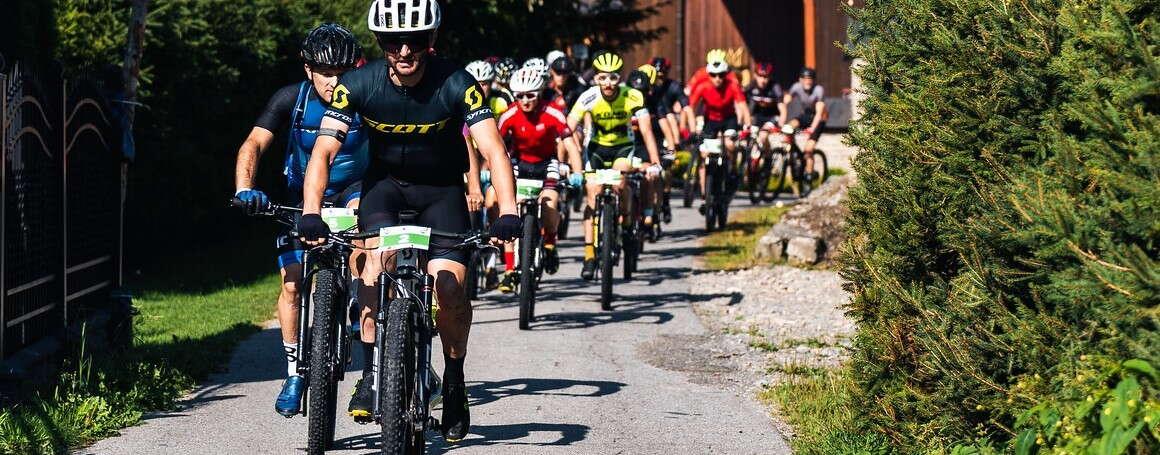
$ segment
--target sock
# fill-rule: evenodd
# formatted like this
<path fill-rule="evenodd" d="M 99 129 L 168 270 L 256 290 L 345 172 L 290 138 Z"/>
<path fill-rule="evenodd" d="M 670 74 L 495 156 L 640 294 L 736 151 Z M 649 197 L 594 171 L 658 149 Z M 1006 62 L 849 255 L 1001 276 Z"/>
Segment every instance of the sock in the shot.
<path fill-rule="evenodd" d="M 298 359 L 296 342 L 289 342 L 283 341 L 283 347 L 287 363 L 287 372 L 288 376 L 298 376 L 297 367 Z"/>
<path fill-rule="evenodd" d="M 594 259 L 596 255 L 595 252 L 594 244 L 590 243 L 586 243 L 584 246 L 584 259 L 586 260 L 590 259 Z"/>
<path fill-rule="evenodd" d="M 464 358 L 454 359 L 445 353 L 444 355 L 445 365 L 443 380 L 445 384 L 460 384 L 464 383 L 464 376 L 463 372 L 464 362 Z"/>
<path fill-rule="evenodd" d="M 514 270 L 514 251 L 505 251 L 504 254 L 505 267 L 505 271 L 509 272 Z"/>
<path fill-rule="evenodd" d="M 553 233 L 544 233 L 543 238 L 545 247 L 554 247 L 557 241 L 557 235 L 554 231 Z"/>
<path fill-rule="evenodd" d="M 489 271 L 490 270 L 494 269 L 498 258 L 498 255 L 493 254 L 489 254 L 487 258 L 487 262 L 486 267 Z"/>
<path fill-rule="evenodd" d="M 363 371 L 364 377 L 368 377 L 372 375 L 374 370 L 374 343 L 361 342 L 364 356 L 364 369 Z"/>

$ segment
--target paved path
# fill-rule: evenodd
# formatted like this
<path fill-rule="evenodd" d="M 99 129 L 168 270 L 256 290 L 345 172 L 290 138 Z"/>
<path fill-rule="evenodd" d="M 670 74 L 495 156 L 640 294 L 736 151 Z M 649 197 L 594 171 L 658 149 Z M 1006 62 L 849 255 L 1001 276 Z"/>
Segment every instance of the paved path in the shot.
<path fill-rule="evenodd" d="M 656 368 L 647 363 L 638 347 L 663 335 L 697 335 L 706 332 L 690 308 L 690 299 L 714 298 L 690 295 L 688 281 L 702 231 L 696 211 L 678 208 L 668 233 L 659 243 L 648 246 L 635 281 L 615 283 L 616 302 L 613 312 L 599 311 L 598 286 L 578 279 L 580 244 L 574 240 L 563 241 L 561 273 L 546 278 L 537 309 L 540 318 L 527 333 L 517 330 L 518 306 L 513 298 L 489 293 L 477 302 L 466 370 L 472 409 L 471 436 L 449 447 L 435 432 L 429 433 L 429 453 L 578 454 L 775 454 L 791 452 L 766 413 L 754 400 L 719 387 L 692 384 L 683 373 Z M 270 328 L 242 344 L 232 358 L 228 372 L 212 378 L 183 403 L 182 411 L 149 416 L 142 425 L 124 430 L 123 434 L 77 452 L 83 454 L 288 454 L 305 450 L 306 419 L 284 419 L 271 409 L 285 372 L 277 330 Z M 357 425 L 344 417 L 339 422 L 336 453 L 378 454 L 378 427 Z M 362 362 L 357 358 L 341 386 L 340 415 L 344 415 L 347 396 Z"/>

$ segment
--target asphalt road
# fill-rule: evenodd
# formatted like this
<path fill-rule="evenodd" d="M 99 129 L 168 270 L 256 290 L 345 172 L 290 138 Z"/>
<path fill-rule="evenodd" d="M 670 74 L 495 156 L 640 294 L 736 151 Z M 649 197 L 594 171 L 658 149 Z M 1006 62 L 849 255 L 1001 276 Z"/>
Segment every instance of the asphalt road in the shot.
<path fill-rule="evenodd" d="M 691 309 L 688 281 L 702 232 L 701 219 L 693 209 L 677 209 L 664 239 L 647 247 L 637 276 L 630 283 L 619 279 L 621 271 L 617 268 L 614 311 L 599 310 L 599 286 L 579 279 L 581 246 L 574 238 L 561 242 L 562 264 L 559 274 L 545 277 L 537 307 L 538 319 L 529 331 L 518 331 L 516 298 L 490 292 L 475 303 L 475 315 L 466 367 L 473 421 L 469 438 L 450 446 L 435 432 L 428 432 L 429 453 L 580 454 L 766 454 L 791 453 L 766 412 L 752 399 L 730 391 L 729 387 L 693 384 L 684 373 L 657 368 L 645 360 L 641 345 L 656 342 L 661 335 L 698 335 L 706 332 Z M 213 377 L 183 402 L 181 411 L 147 416 L 142 424 L 76 453 L 84 454 L 286 454 L 303 452 L 306 441 L 306 419 L 286 419 L 273 412 L 273 402 L 285 374 L 277 329 L 268 329 L 243 343 L 234 353 L 227 372 Z M 378 454 L 378 427 L 358 425 L 345 416 L 346 398 L 361 368 L 361 359 L 356 359 L 341 386 L 336 453 Z"/>

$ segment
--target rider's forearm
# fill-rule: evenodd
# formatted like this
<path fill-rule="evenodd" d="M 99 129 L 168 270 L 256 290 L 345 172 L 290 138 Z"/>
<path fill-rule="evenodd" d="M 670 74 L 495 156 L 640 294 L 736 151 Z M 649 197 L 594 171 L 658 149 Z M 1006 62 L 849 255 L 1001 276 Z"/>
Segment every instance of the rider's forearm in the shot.
<path fill-rule="evenodd" d="M 329 167 L 333 158 L 341 147 L 341 143 L 335 138 L 328 136 L 319 136 L 316 140 L 310 159 L 308 163 L 304 180 L 303 197 L 303 214 L 317 214 L 321 212 L 322 201 L 329 179 Z"/>
<path fill-rule="evenodd" d="M 820 101 L 815 104 L 815 108 L 816 114 L 813 119 L 810 128 L 815 129 L 820 125 L 821 121 L 825 118 L 826 114 L 826 107 L 824 102 Z"/>
<path fill-rule="evenodd" d="M 479 153 L 472 144 L 470 138 L 466 138 L 467 150 L 469 161 L 469 169 L 467 175 L 467 190 L 469 194 L 482 194 L 482 187 L 480 179 L 480 160 Z"/>
<path fill-rule="evenodd" d="M 581 147 L 575 137 L 570 135 L 564 138 L 564 147 L 568 155 L 567 157 L 573 172 L 582 172 L 583 170 Z"/>
<path fill-rule="evenodd" d="M 652 127 L 650 117 L 646 116 L 640 119 L 640 128 L 641 132 L 644 136 L 646 149 L 648 152 L 651 164 L 660 164 L 660 156 L 657 149 L 654 133 L 651 128 Z"/>
<path fill-rule="evenodd" d="M 787 106 L 783 103 L 778 103 L 778 110 L 779 114 L 778 119 L 778 126 L 780 127 L 785 125 L 787 121 Z"/>
<path fill-rule="evenodd" d="M 247 137 L 243 143 L 239 148 L 236 161 L 235 174 L 235 190 L 248 189 L 253 189 L 254 177 L 261 156 L 265 149 L 272 139 L 272 133 L 262 128 L 255 127 Z"/>

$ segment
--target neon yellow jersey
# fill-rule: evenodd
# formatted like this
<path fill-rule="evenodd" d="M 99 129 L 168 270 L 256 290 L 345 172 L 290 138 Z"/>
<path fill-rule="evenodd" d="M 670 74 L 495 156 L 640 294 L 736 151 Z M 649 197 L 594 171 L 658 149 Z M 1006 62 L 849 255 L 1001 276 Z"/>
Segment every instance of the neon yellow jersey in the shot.
<path fill-rule="evenodd" d="M 620 85 L 618 95 L 611 101 L 604 98 L 599 87 L 594 86 L 585 91 L 577 100 L 569 115 L 570 119 L 578 121 L 582 120 L 585 113 L 591 113 L 593 120 L 593 133 L 591 141 L 599 145 L 612 147 L 631 144 L 633 140 L 631 128 L 631 118 L 648 115 L 643 94 L 638 90 Z"/>
<path fill-rule="evenodd" d="M 497 117 L 507 110 L 509 106 L 509 104 L 506 100 L 501 97 L 497 96 L 492 96 L 489 100 L 490 107 L 496 116 Z"/>

